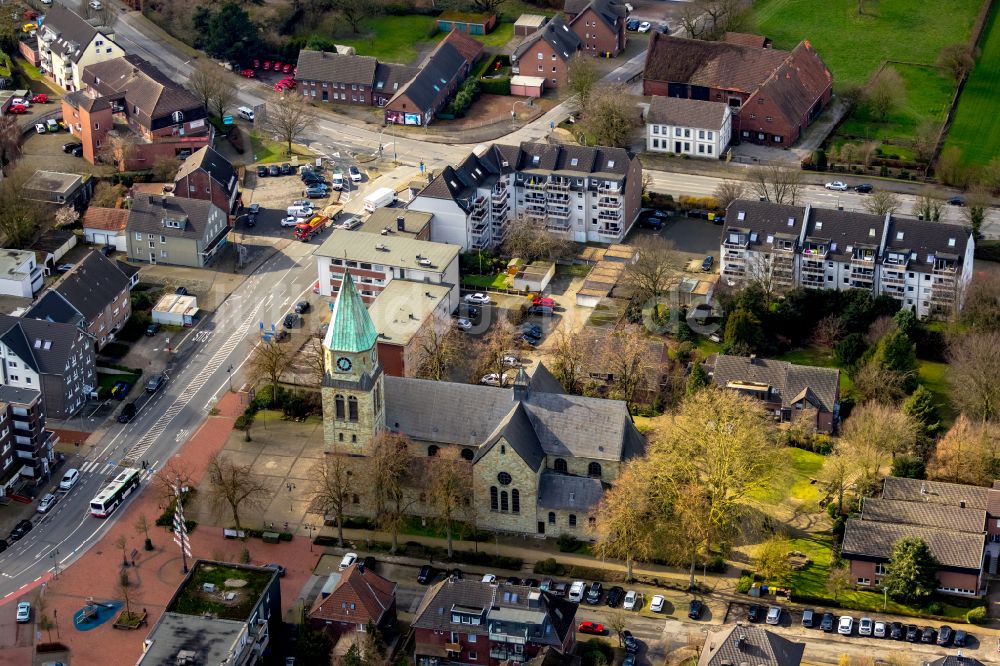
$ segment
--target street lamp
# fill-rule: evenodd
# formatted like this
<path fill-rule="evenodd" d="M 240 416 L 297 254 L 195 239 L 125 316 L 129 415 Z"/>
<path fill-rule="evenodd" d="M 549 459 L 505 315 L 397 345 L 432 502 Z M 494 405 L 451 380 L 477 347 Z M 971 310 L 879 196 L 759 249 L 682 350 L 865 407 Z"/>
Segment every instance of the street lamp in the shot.
<path fill-rule="evenodd" d="M 59 550 L 55 549 L 49 556 L 53 564 L 52 568 L 53 572 L 53 577 L 58 576 L 59 572 L 58 570 L 59 562 L 58 560 Z"/>
<path fill-rule="evenodd" d="M 233 369 L 234 369 L 232 364 L 229 364 L 227 370 L 229 385 L 229 391 L 233 393 L 232 377 Z"/>
<path fill-rule="evenodd" d="M 309 535 L 309 542 L 310 552 L 313 552 L 313 533 L 316 527 L 311 524 L 305 524 L 303 527 L 308 531 Z"/>

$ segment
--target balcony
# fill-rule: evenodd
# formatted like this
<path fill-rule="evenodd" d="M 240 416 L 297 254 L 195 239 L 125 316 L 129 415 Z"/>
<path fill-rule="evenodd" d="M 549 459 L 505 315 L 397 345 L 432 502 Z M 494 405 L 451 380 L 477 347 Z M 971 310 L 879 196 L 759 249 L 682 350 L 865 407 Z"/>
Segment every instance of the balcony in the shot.
<path fill-rule="evenodd" d="M 548 181 L 546 189 L 550 192 L 568 192 L 570 187 L 570 183 L 569 179 L 553 178 Z"/>
<path fill-rule="evenodd" d="M 723 254 L 723 258 L 726 263 L 740 264 L 743 265 L 747 262 L 747 253 L 743 251 L 735 251 L 727 249 Z"/>
<path fill-rule="evenodd" d="M 605 194 L 609 195 L 616 194 L 620 194 L 622 191 L 620 184 L 607 182 L 603 182 L 599 184 L 597 190 L 599 194 Z"/>
<path fill-rule="evenodd" d="M 483 200 L 482 204 L 474 205 L 470 214 L 470 219 L 475 223 L 481 222 L 487 218 L 488 208 Z"/>
<path fill-rule="evenodd" d="M 544 219 L 547 215 L 547 209 L 544 203 L 528 203 L 525 210 L 525 215 L 534 219 Z"/>
<path fill-rule="evenodd" d="M 623 200 L 619 197 L 600 197 L 597 203 L 598 209 L 619 209 L 623 208 Z"/>
<path fill-rule="evenodd" d="M 495 209 L 495 207 L 505 205 L 509 198 L 509 188 L 505 185 L 498 187 L 494 187 L 491 193 L 491 203 Z"/>
<path fill-rule="evenodd" d="M 897 271 L 882 270 L 881 279 L 882 285 L 905 286 L 905 274 Z"/>
<path fill-rule="evenodd" d="M 522 663 L 526 660 L 525 653 L 518 653 L 511 651 L 491 648 L 490 653 L 490 658 L 502 661 L 509 661 Z"/>
<path fill-rule="evenodd" d="M 804 246 L 802 252 L 803 258 L 807 258 L 817 260 L 825 260 L 828 253 L 828 247 L 824 244 L 811 243 L 807 241 Z"/>
<path fill-rule="evenodd" d="M 529 178 L 523 184 L 523 186 L 527 192 L 545 192 L 547 188 L 547 183 L 546 179 L 534 178 Z"/>
<path fill-rule="evenodd" d="M 526 192 L 524 200 L 526 204 L 537 203 L 544 204 L 547 200 L 546 194 L 539 192 Z"/>
<path fill-rule="evenodd" d="M 746 235 L 731 236 L 731 235 L 724 241 L 723 246 L 724 249 L 745 251 L 747 249 L 749 242 L 749 237 Z"/>
<path fill-rule="evenodd" d="M 606 222 L 613 222 L 620 223 L 622 219 L 622 212 L 618 210 L 607 211 L 603 210 L 599 210 L 598 215 L 598 220 Z"/>
<path fill-rule="evenodd" d="M 506 220 L 509 210 L 509 205 L 506 200 L 501 204 L 492 204 L 491 217 L 494 222 L 504 220 Z"/>
<path fill-rule="evenodd" d="M 620 225 L 600 225 L 597 231 L 598 235 L 615 239 L 620 238 L 622 231 Z"/>
<path fill-rule="evenodd" d="M 823 275 L 808 274 L 803 272 L 801 278 L 801 282 L 802 286 L 810 288 L 824 288 L 825 282 Z"/>

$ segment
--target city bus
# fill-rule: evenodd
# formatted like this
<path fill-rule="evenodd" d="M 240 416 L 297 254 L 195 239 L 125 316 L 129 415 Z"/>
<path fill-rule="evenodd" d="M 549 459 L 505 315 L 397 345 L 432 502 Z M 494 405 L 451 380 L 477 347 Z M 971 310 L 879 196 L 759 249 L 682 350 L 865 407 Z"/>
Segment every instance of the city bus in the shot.
<path fill-rule="evenodd" d="M 104 518 L 111 514 L 139 485 L 140 477 L 140 470 L 135 468 L 127 468 L 122 471 L 106 486 L 100 492 L 90 503 L 90 511 L 93 516 Z"/>

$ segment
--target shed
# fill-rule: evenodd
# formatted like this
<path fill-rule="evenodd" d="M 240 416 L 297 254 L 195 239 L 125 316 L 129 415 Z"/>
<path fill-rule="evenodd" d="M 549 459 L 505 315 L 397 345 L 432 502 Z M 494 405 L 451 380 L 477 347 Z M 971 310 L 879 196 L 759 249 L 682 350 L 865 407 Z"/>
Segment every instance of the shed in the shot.
<path fill-rule="evenodd" d="M 66 205 L 82 210 L 84 206 L 91 196 L 93 188 L 93 179 L 88 175 L 83 175 L 40 170 L 36 170 L 32 176 L 26 181 L 22 189 L 22 195 L 27 199 L 61 206 Z"/>
<path fill-rule="evenodd" d="M 84 238 L 86 242 L 102 246 L 112 245 L 117 251 L 127 252 L 127 242 L 125 234 L 125 227 L 127 223 L 129 213 L 128 209 L 111 208 L 91 206 L 87 210 L 83 218 L 83 224 Z"/>
<path fill-rule="evenodd" d="M 164 325 L 168 325 L 190 327 L 198 313 L 197 301 L 195 296 L 174 294 L 167 294 L 162 297 L 154 307 L 152 313 L 152 321 Z"/>
<path fill-rule="evenodd" d="M 711 303 L 718 276 L 714 275 L 701 279 L 694 277 L 683 277 L 677 285 L 672 289 L 676 291 L 679 304 L 686 307 L 694 306 L 702 304 Z"/>
<path fill-rule="evenodd" d="M 28 249 L 35 252 L 37 262 L 47 274 L 51 275 L 60 261 L 78 242 L 77 236 L 73 232 L 63 229 L 50 229 L 42 234 Z"/>
<path fill-rule="evenodd" d="M 629 264 L 635 264 L 639 258 L 639 250 L 635 247 L 622 244 L 613 244 L 607 248 L 603 258 L 608 261 L 619 262 Z"/>
<path fill-rule="evenodd" d="M 625 271 L 625 263 L 606 260 L 601 260 L 590 272 L 585 279 L 583 287 L 577 292 L 577 304 L 584 307 L 596 307 L 599 302 L 610 295 Z"/>
<path fill-rule="evenodd" d="M 536 261 L 524 266 L 523 265 L 514 277 L 513 286 L 515 290 L 540 293 L 544 291 L 553 277 L 555 272 L 555 263 L 549 262 Z"/>
<path fill-rule="evenodd" d="M 520 75 L 515 75 L 511 77 L 511 95 L 533 98 L 537 98 L 541 97 L 543 92 L 545 81 L 545 77 L 540 77 Z"/>
<path fill-rule="evenodd" d="M 497 22 L 496 14 L 468 12 L 449 10 L 441 13 L 437 18 L 436 24 L 439 31 L 449 33 L 453 29 L 472 35 L 484 36 L 493 30 Z"/>
<path fill-rule="evenodd" d="M 514 32 L 515 36 L 527 36 L 541 29 L 548 22 L 548 17 L 543 15 L 533 14 L 523 14 L 514 22 Z"/>

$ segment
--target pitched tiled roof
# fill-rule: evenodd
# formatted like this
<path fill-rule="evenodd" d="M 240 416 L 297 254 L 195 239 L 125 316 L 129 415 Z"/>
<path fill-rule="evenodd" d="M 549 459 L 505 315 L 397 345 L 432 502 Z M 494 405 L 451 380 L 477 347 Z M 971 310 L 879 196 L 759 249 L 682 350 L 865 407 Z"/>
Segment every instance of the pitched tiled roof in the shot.
<path fill-rule="evenodd" d="M 982 509 L 946 505 L 917 501 L 905 501 L 875 498 L 866 498 L 864 502 L 861 517 L 864 520 L 931 527 L 966 532 L 981 533 L 986 529 L 986 511 Z"/>
<path fill-rule="evenodd" d="M 79 311 L 57 291 L 49 289 L 45 291 L 35 302 L 25 314 L 28 318 L 79 326 L 86 320 Z"/>
<path fill-rule="evenodd" d="M 12 349 L 17 356 L 33 370 L 41 374 L 61 375 L 65 373 L 74 344 L 79 336 L 86 335 L 76 325 L 26 318 L 19 318 L 0 314 L 0 341 Z"/>
<path fill-rule="evenodd" d="M 120 232 L 124 230 L 129 216 L 129 211 L 125 209 L 92 206 L 88 208 L 83 217 L 82 226 L 86 229 L 91 229 Z"/>
<path fill-rule="evenodd" d="M 137 194 L 133 199 L 128 222 L 126 227 L 128 231 L 152 233 L 175 237 L 202 238 L 212 210 L 219 210 L 214 204 L 206 200 L 159 196 L 147 194 Z M 162 224 L 165 218 L 184 220 L 184 225 L 180 229 Z"/>
<path fill-rule="evenodd" d="M 971 228 L 958 224 L 937 222 L 931 223 L 911 218 L 893 217 L 891 221 L 886 246 L 889 250 L 909 250 L 909 261 L 906 269 L 923 272 L 930 272 L 934 266 L 934 259 L 940 255 L 953 255 L 961 265 L 972 233 Z"/>
<path fill-rule="evenodd" d="M 883 499 L 898 500 L 960 506 L 964 503 L 966 507 L 985 510 L 989 502 L 990 488 L 953 483 L 913 479 L 889 476 L 885 478 L 883 484 Z"/>
<path fill-rule="evenodd" d="M 746 103 L 748 106 L 757 98 L 771 99 L 790 125 L 797 126 L 807 118 L 817 102 L 832 83 L 832 75 L 820 57 L 811 47 L 808 42 L 800 42 Z"/>
<path fill-rule="evenodd" d="M 654 32 L 649 44 L 643 78 L 649 80 L 691 84 L 700 86 L 725 88 L 750 93 L 756 91 L 786 60 L 790 54 L 786 51 L 750 47 L 737 44 L 682 38 Z"/>
<path fill-rule="evenodd" d="M 575 510 L 583 512 L 589 512 L 597 506 L 603 495 L 603 485 L 599 479 L 561 474 L 553 472 L 544 472 L 540 478 L 538 489 L 537 503 L 540 508 L 560 510 Z"/>
<path fill-rule="evenodd" d="M 517 401 L 509 412 L 498 424 L 479 449 L 473 462 L 474 463 L 483 457 L 502 439 L 510 444 L 517 453 L 533 472 L 537 472 L 544 462 L 545 457 L 536 433 L 522 403 Z"/>
<path fill-rule="evenodd" d="M 438 631 L 450 630 L 452 626 L 450 612 L 453 606 L 462 606 L 464 611 L 471 612 L 478 610 L 484 613 L 491 608 L 499 586 L 491 586 L 476 580 L 453 580 L 449 578 L 429 587 L 425 593 L 414 615 L 413 627 Z M 485 616 L 481 625 L 464 625 L 463 632 L 472 631 L 487 633 Z"/>
<path fill-rule="evenodd" d="M 530 390 L 535 391 L 553 394 L 562 394 L 566 392 L 560 382 L 556 379 L 542 362 L 539 362 L 530 373 Z"/>
<path fill-rule="evenodd" d="M 730 32 L 726 32 L 723 37 L 722 41 L 729 43 L 758 48 L 763 48 L 767 46 L 770 40 L 764 36 L 750 33 Z"/>
<path fill-rule="evenodd" d="M 852 555 L 881 559 L 888 559 L 891 555 L 894 545 L 902 538 L 920 538 L 927 544 L 932 554 L 943 567 L 977 570 L 981 567 L 986 536 L 984 532 L 979 534 L 966 532 L 910 525 L 887 523 L 850 518 L 846 524 L 842 548 L 842 552 L 845 557 Z"/>
<path fill-rule="evenodd" d="M 402 86 L 417 74 L 418 68 L 392 63 L 383 63 L 379 62 L 377 66 L 374 77 L 373 89 L 376 93 L 380 92 L 392 95 Z"/>
<path fill-rule="evenodd" d="M 378 62 L 376 58 L 368 56 L 351 55 L 304 49 L 299 52 L 296 78 L 305 81 L 332 82 L 372 86 Z"/>
<path fill-rule="evenodd" d="M 466 59 L 450 42 L 443 40 L 435 49 L 419 70 L 415 77 L 400 87 L 389 103 L 391 105 L 396 98 L 405 95 L 416 105 L 417 109 L 422 112 L 432 108 L 439 97 L 443 94 L 444 86 L 455 77 L 467 63 Z"/>
<path fill-rule="evenodd" d="M 51 289 L 57 292 L 69 303 L 89 322 L 94 321 L 104 310 L 112 300 L 129 287 L 129 278 L 122 272 L 117 263 L 98 251 L 91 251 L 69 271 Z M 24 316 L 33 317 L 32 310 L 28 309 Z"/>
<path fill-rule="evenodd" d="M 482 54 L 484 49 L 483 44 L 463 31 L 453 28 L 445 38 L 442 43 L 447 43 L 454 47 L 471 66 Z"/>
<path fill-rule="evenodd" d="M 204 171 L 229 194 L 238 187 L 238 176 L 231 163 L 220 153 L 210 146 L 204 146 L 185 159 L 180 166 L 174 179 L 175 183 L 180 179 L 200 169 Z"/>
<path fill-rule="evenodd" d="M 371 621 L 377 624 L 394 602 L 397 584 L 379 576 L 369 569 L 360 570 L 355 563 L 342 573 L 339 581 L 329 596 L 317 598 L 309 614 L 310 618 L 315 619 L 350 622 L 361 624 Z"/>
<path fill-rule="evenodd" d="M 569 27 L 560 16 L 556 16 L 540 29 L 529 35 L 515 48 L 512 57 L 515 61 L 541 39 L 546 41 L 558 57 L 567 62 L 580 48 L 581 40 Z"/>
<path fill-rule="evenodd" d="M 145 127 L 150 127 L 154 119 L 166 117 L 176 112 L 205 115 L 204 105 L 182 86 L 171 79 L 153 65 L 135 54 L 89 65 L 84 70 L 82 76 L 84 83 L 95 90 L 101 96 L 124 96 L 129 117 L 134 117 Z"/>
<path fill-rule="evenodd" d="M 77 62 L 99 32 L 96 28 L 75 12 L 60 4 L 54 4 L 48 8 L 40 35 L 50 49 L 60 54 L 67 59 Z M 47 39 L 51 35 L 53 39 Z"/>
<path fill-rule="evenodd" d="M 709 101 L 670 97 L 652 96 L 646 122 L 650 124 L 677 125 L 689 127 L 710 129 L 718 131 L 726 120 L 728 105 Z"/>
<path fill-rule="evenodd" d="M 793 642 L 764 628 L 751 625 L 734 625 L 709 634 L 699 659 L 698 666 L 748 665 L 753 666 L 798 666 L 801 662 L 805 646 L 804 643 Z"/>
<path fill-rule="evenodd" d="M 810 397 L 819 402 L 816 406 L 828 412 L 833 412 L 838 399 L 839 381 L 839 369 L 812 366 L 796 365 L 783 361 L 718 354 L 716 358 L 713 373 L 713 380 L 717 386 L 724 388 L 731 382 L 750 382 L 767 384 L 777 393 L 783 406 L 789 406 L 798 400 L 804 391 L 809 391 Z"/>
<path fill-rule="evenodd" d="M 347 271 L 334 303 L 331 320 L 324 343 L 325 349 L 354 353 L 374 348 L 378 338 L 378 333 L 362 299 L 354 284 L 354 279 Z"/>
<path fill-rule="evenodd" d="M 957 655 L 946 655 L 932 661 L 925 662 L 926 666 L 984 666 L 982 662 L 975 658 L 959 654 Z"/>
<path fill-rule="evenodd" d="M 580 14 L 584 13 L 587 9 L 591 9 L 608 27 L 615 29 L 617 21 L 625 17 L 627 13 L 625 7 L 617 0 L 592 0 L 578 9 L 571 10 L 569 8 L 563 10 L 568 14 L 577 14 L 570 23 L 570 26 L 578 20 Z M 572 4 L 574 8 L 580 6 L 571 0 L 567 0 L 566 4 L 568 8 Z"/>
<path fill-rule="evenodd" d="M 95 98 L 80 89 L 66 94 L 62 99 L 74 108 L 83 110 L 89 113 L 109 108 L 110 104 L 107 98 L 101 97 Z"/>

